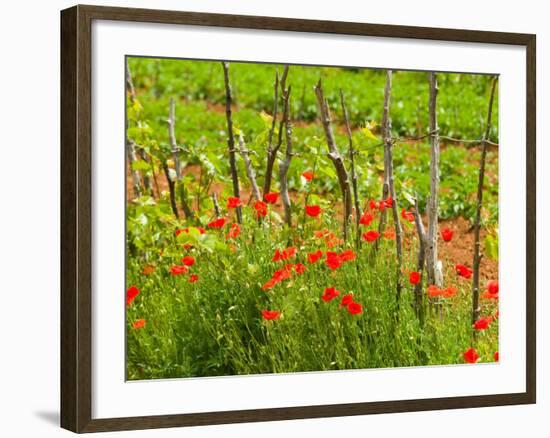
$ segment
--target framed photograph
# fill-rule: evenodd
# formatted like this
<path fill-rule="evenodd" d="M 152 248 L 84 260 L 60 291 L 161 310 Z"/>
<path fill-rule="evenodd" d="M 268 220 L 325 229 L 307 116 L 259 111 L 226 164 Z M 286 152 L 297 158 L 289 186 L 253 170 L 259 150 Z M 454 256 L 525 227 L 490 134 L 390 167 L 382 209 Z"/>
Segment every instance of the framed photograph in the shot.
<path fill-rule="evenodd" d="M 61 12 L 61 275 L 61 427 L 77 432 L 88 432 L 263 421 L 535 403 L 535 216 L 535 35 L 388 25 L 86 6 L 76 6 Z"/>

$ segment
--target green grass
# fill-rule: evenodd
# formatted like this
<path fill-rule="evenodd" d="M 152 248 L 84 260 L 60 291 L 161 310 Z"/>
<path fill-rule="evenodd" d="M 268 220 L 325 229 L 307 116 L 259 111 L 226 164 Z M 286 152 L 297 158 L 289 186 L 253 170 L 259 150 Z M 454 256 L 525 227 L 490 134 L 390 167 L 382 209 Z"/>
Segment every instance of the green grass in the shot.
<path fill-rule="evenodd" d="M 428 315 L 426 324 L 422 327 L 414 311 L 412 287 L 406 279 L 398 307 L 396 299 L 394 240 L 384 240 L 376 257 L 372 253 L 372 244 L 364 243 L 356 261 L 345 262 L 338 270 L 330 271 L 322 260 L 309 265 L 305 253 L 329 249 L 313 233 L 314 229 L 338 227 L 328 213 L 323 215 L 323 223 L 308 217 L 303 229 L 289 231 L 265 221 L 260 225 L 251 215 L 251 208 L 245 208 L 245 223 L 240 237 L 233 242 L 234 252 L 229 248 L 223 231 L 208 230 L 208 240 L 193 239 L 194 247 L 186 252 L 174 234 L 177 224 L 169 214 L 150 213 L 159 218 L 158 224 L 148 223 L 142 231 L 130 226 L 130 233 L 155 235 L 154 244 L 129 252 L 127 282 L 140 288 L 141 293 L 128 309 L 128 375 L 130 379 L 144 379 L 189 376 L 202 376 L 409 366 L 465 363 L 461 354 L 474 344 L 483 361 L 492 361 L 492 355 L 498 348 L 498 324 L 494 323 L 488 331 L 480 333 L 476 341 L 472 341 L 470 287 L 468 281 L 456 277 L 451 266 L 447 267 L 446 285 L 456 285 L 460 291 L 454 298 L 442 301 L 442 318 L 437 305 L 424 303 Z M 273 253 L 299 235 L 298 254 L 289 263 L 303 262 L 307 270 L 265 292 L 262 287 L 285 262 L 272 262 Z M 339 305 L 341 296 L 327 303 L 320 299 L 325 287 L 335 287 L 343 293 L 354 293 L 354 300 L 363 305 L 363 314 L 353 315 Z M 199 276 L 197 283 L 188 283 L 188 275 L 172 276 L 169 267 L 179 264 L 183 254 L 192 254 L 197 262 L 189 270 Z M 416 244 L 413 227 L 405 227 L 410 244 L 405 254 L 405 271 L 415 270 Z M 264 321 L 260 313 L 263 309 L 282 311 L 280 320 Z M 148 321 L 143 329 L 134 329 L 129 325 L 139 317 Z M 494 313 L 494 304 L 484 302 L 482 315 Z M 140 215 L 131 207 L 129 221 L 134 227 Z M 148 276 L 142 272 L 145 265 L 154 265 L 155 271 Z M 146 210 L 159 208 L 151 205 Z"/>
<path fill-rule="evenodd" d="M 314 121 L 318 117 L 313 87 L 322 77 L 328 101 L 338 120 L 344 119 L 340 110 L 339 91 L 340 87 L 347 97 L 348 111 L 354 125 L 362 125 L 368 120 L 381 120 L 385 74 L 383 70 L 319 67 L 291 66 L 287 82 L 293 88 L 292 113 L 299 120 Z M 185 101 L 206 101 L 219 104 L 225 104 L 223 73 L 221 62 L 172 60 L 167 59 L 129 58 L 129 65 L 136 78 L 135 83 L 139 93 L 149 102 L 163 96 L 173 96 Z M 483 75 L 440 73 L 439 78 L 439 100 L 438 115 L 441 131 L 447 136 L 470 139 L 479 139 L 484 130 L 491 77 Z M 391 108 L 394 131 L 400 135 L 424 135 L 428 125 L 428 76 L 427 72 L 397 71 L 394 76 Z M 273 86 L 276 69 L 280 74 L 284 68 L 280 65 L 241 63 L 231 63 L 230 71 L 234 95 L 239 109 L 248 109 L 256 113 L 263 110 L 271 114 L 273 106 Z M 491 138 L 497 142 L 498 122 L 498 99 L 495 104 Z"/>

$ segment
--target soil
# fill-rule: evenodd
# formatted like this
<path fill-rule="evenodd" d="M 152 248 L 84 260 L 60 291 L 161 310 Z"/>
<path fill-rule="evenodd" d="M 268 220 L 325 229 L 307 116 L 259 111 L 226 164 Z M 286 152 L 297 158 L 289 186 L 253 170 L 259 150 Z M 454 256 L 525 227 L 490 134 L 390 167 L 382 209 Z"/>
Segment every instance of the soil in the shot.
<path fill-rule="evenodd" d="M 447 261 L 451 264 L 462 264 L 472 268 L 473 260 L 474 236 L 474 231 L 470 222 L 462 217 L 458 217 L 450 220 L 440 221 L 439 229 L 449 228 L 454 231 L 453 239 L 449 242 L 445 242 L 440 238 L 438 247 L 439 257 L 443 262 Z M 489 280 L 498 279 L 498 261 L 490 259 L 487 257 L 482 257 L 480 265 L 480 285 L 483 286 Z M 486 231 L 482 228 L 480 232 L 481 243 L 486 238 Z"/>

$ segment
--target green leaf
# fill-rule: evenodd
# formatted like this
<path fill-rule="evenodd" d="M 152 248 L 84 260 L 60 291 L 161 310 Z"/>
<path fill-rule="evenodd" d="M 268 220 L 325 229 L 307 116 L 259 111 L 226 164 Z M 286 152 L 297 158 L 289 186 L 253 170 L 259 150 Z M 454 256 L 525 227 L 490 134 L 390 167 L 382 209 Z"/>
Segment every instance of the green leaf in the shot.
<path fill-rule="evenodd" d="M 136 171 L 140 171 L 149 172 L 151 169 L 151 165 L 145 161 L 143 160 L 137 160 L 133 162 L 132 163 L 132 170 Z"/>
<path fill-rule="evenodd" d="M 484 250 L 487 257 L 494 260 L 498 260 L 498 245 L 499 247 L 498 238 L 498 232 L 494 232 L 489 234 L 485 237 L 484 242 Z"/>
<path fill-rule="evenodd" d="M 405 190 L 403 190 L 402 189 L 401 194 L 406 201 L 412 206 L 416 205 L 415 204 L 415 197 L 409 192 Z"/>
<path fill-rule="evenodd" d="M 378 138 L 373 134 L 372 129 L 376 126 L 376 122 L 367 122 L 366 126 L 360 129 L 360 131 L 365 137 L 369 139 L 378 140 Z"/>
<path fill-rule="evenodd" d="M 273 119 L 273 117 L 265 112 L 266 111 L 262 111 L 260 112 L 260 116 L 266 126 L 267 127 L 271 127 Z"/>

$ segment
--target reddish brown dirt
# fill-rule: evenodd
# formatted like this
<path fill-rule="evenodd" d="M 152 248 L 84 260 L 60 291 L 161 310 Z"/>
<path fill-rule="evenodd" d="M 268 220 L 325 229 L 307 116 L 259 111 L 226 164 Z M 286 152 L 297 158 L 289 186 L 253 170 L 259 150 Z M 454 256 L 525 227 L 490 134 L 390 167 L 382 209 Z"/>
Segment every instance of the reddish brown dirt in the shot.
<path fill-rule="evenodd" d="M 440 229 L 449 228 L 454 231 L 453 239 L 449 242 L 444 242 L 440 236 L 438 249 L 439 253 L 439 257 L 444 263 L 448 263 L 449 265 L 462 264 L 471 268 L 473 263 L 474 233 L 470 222 L 461 217 L 457 217 L 450 220 L 440 222 Z M 482 286 L 489 280 L 498 279 L 498 262 L 487 257 L 483 257 L 480 266 L 480 282 Z M 482 228 L 480 233 L 482 245 L 487 233 Z"/>

